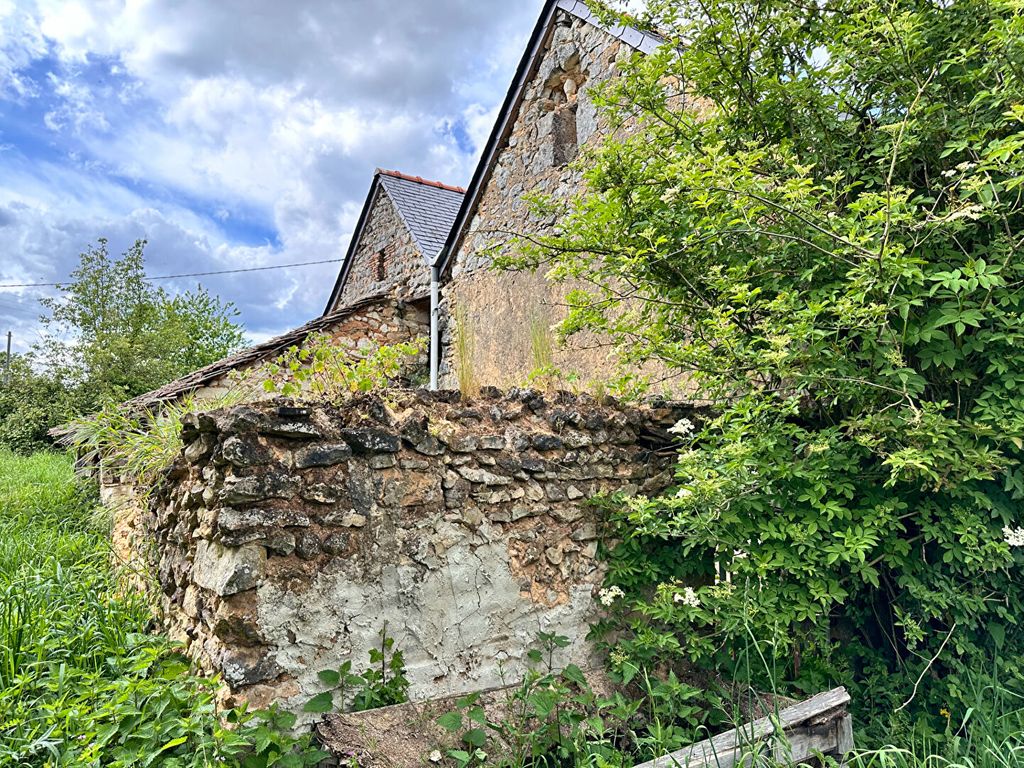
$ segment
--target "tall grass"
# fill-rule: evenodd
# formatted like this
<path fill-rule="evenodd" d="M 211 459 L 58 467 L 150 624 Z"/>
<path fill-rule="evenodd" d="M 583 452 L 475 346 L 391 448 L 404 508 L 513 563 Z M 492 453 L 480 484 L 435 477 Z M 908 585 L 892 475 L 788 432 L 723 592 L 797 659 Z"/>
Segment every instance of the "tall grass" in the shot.
<path fill-rule="evenodd" d="M 95 685 L 100 677 L 109 679 L 131 636 L 144 632 L 149 616 L 140 600 L 115 596 L 114 577 L 108 565 L 108 532 L 96 514 L 96 491 L 75 478 L 69 457 L 46 453 L 23 458 L 0 450 L 0 735 L 0 763 L 33 764 L 31 757 L 41 751 L 51 754 L 60 729 L 53 714 L 63 703 L 78 696 L 77 687 Z"/>
<path fill-rule="evenodd" d="M 475 338 L 467 306 L 462 303 L 458 303 L 455 308 L 454 316 L 455 322 L 455 349 L 458 385 L 462 396 L 468 398 L 475 397 L 479 391 L 479 385 L 476 378 L 475 365 Z"/>
<path fill-rule="evenodd" d="M 535 309 L 530 318 L 530 339 L 533 370 L 546 375 L 553 371 L 554 361 L 552 335 L 550 325 L 546 317 L 539 309 Z"/>
<path fill-rule="evenodd" d="M 1011 685 L 999 680 L 994 673 L 978 670 L 967 676 L 963 682 L 972 704 L 959 722 L 950 718 L 947 728 L 941 733 L 918 728 L 902 739 L 894 739 L 894 744 L 876 749 L 864 749 L 855 754 L 848 763 L 853 768 L 1024 768 L 1024 695 L 1019 688 L 1021 680 Z"/>
<path fill-rule="evenodd" d="M 0 768 L 54 768 L 61 766 L 196 768 L 203 766 L 266 766 L 270 754 L 294 753 L 302 765 L 314 764 L 321 754 L 309 748 L 309 736 L 297 740 L 285 732 L 295 721 L 277 713 L 264 713 L 256 717 L 234 713 L 241 725 L 231 731 L 224 727 L 215 710 L 216 681 L 193 677 L 189 664 L 161 636 L 147 633 L 151 619 L 145 601 L 122 590 L 110 564 L 109 527 L 96 513 L 96 489 L 74 477 L 70 458 L 50 453 L 23 458 L 0 449 Z"/>

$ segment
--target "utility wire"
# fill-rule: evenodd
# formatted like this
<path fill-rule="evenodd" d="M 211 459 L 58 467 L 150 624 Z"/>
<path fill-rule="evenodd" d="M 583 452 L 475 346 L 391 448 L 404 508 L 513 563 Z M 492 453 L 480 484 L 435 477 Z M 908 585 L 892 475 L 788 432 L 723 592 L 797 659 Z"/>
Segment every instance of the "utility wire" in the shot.
<path fill-rule="evenodd" d="M 325 260 L 250 268 L 191 273 L 150 277 L 143 278 L 148 281 L 168 280 L 184 278 L 256 272 L 336 263 L 341 263 L 343 259 L 331 259 Z M 56 287 L 67 284 L 53 282 L 50 283 L 0 284 L 0 289 L 47 287 Z"/>

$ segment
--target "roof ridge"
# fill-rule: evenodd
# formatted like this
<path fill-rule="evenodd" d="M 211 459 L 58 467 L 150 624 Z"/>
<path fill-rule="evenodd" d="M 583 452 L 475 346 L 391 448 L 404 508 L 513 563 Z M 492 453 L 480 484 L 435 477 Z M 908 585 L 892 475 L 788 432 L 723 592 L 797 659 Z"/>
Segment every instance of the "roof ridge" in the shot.
<path fill-rule="evenodd" d="M 418 176 L 413 176 L 397 171 L 378 168 L 376 171 L 377 175 L 383 175 L 425 185 L 434 187 L 461 194 L 465 194 L 466 188 L 446 184 L 439 181 L 428 180 Z"/>

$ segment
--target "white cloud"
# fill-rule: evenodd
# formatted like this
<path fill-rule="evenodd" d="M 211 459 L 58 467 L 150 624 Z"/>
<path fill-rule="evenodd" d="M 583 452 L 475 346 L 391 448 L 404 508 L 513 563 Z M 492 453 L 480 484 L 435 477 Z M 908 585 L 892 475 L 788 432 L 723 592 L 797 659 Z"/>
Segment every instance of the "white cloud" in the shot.
<path fill-rule="evenodd" d="M 366 0 L 351 2 L 252 0 L 0 0 L 0 116 L 27 104 L 43 106 L 38 147 L 0 133 L 9 150 L 0 153 L 0 224 L 8 244 L 0 261 L 0 284 L 19 274 L 46 281 L 64 277 L 82 248 L 104 234 L 120 250 L 137 237 L 149 237 L 150 274 L 202 271 L 342 257 L 375 167 L 390 167 L 455 183 L 467 182 L 476 159 L 454 135 L 454 125 L 478 148 L 485 141 L 542 1 L 512 3 L 475 0 Z M 252 335 L 262 337 L 305 321 L 322 310 L 338 267 L 314 268 L 211 279 L 210 286 L 239 304 Z M 0 289 L 0 321 L 14 299 Z M 46 71 L 28 73 L 34 61 Z"/>

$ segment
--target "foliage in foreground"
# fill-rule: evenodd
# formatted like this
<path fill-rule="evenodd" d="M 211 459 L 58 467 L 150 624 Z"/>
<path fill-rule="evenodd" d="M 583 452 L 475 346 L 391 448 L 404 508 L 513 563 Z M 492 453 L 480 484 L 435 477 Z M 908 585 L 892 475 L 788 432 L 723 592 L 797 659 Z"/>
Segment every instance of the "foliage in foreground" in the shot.
<path fill-rule="evenodd" d="M 282 713 L 229 713 L 230 727 L 215 714 L 216 681 L 194 677 L 188 664 L 164 638 L 147 633 L 151 615 L 142 600 L 119 592 L 109 565 L 109 527 L 97 516 L 94 490 L 76 481 L 68 457 L 42 453 L 25 459 L 0 450 L 0 765 L 22 768 L 52 766 L 154 766 L 180 768 L 220 765 L 250 768 L 313 765 L 324 755 L 310 746 L 309 736 L 288 736 L 295 717 Z"/>
<path fill-rule="evenodd" d="M 339 668 L 319 671 L 318 678 L 327 690 L 317 695 L 304 705 L 304 712 L 320 714 L 338 711 L 348 711 L 361 712 L 408 702 L 409 681 L 406 676 L 404 653 L 395 647 L 395 640 L 387 634 L 386 622 L 381 632 L 381 648 L 372 648 L 368 651 L 370 664 L 362 673 L 354 673 L 351 660 L 344 662 Z"/>
<path fill-rule="evenodd" d="M 657 758 L 702 739 L 708 726 L 722 723 L 721 698 L 679 680 L 671 671 L 661 681 L 635 667 L 613 678 L 619 689 L 607 694 L 597 693 L 581 669 L 572 664 L 558 671 L 553 663 L 558 649 L 568 646 L 568 638 L 542 633 L 537 647 L 528 653 L 533 669 L 505 694 L 503 719 L 489 718 L 478 694 L 470 694 L 457 701 L 455 710 L 443 715 L 437 722 L 460 740 L 459 747 L 446 752 L 457 767 L 492 766 L 507 768 L 571 766 L 596 766 L 612 768 Z"/>
<path fill-rule="evenodd" d="M 651 0 L 648 22 L 668 35 L 669 45 L 658 55 L 638 59 L 602 96 L 612 120 L 639 119 L 637 136 L 611 138 L 587 162 L 588 193 L 572 205 L 561 232 L 514 263 L 590 285 L 570 294 L 565 334 L 588 330 L 611 335 L 634 361 L 657 359 L 685 376 L 718 415 L 702 428 L 682 421 L 677 485 L 667 496 L 621 504 L 611 583 L 624 592 L 621 616 L 633 635 L 617 647 L 641 663 L 669 653 L 726 670 L 751 625 L 759 638 L 772 638 L 779 675 L 806 691 L 845 681 L 867 721 L 879 729 L 921 718 L 937 728 L 944 707 L 960 722 L 968 718 L 967 670 L 985 668 L 997 657 L 1002 679 L 1018 679 L 1024 642 L 1016 617 L 1024 598 L 1024 465 L 1024 258 L 1024 4 L 1020 0 L 760 2 L 733 0 Z M 715 571 L 732 579 L 713 584 Z"/>
<path fill-rule="evenodd" d="M 443 753 L 458 768 L 490 766 L 497 768 L 562 768 L 584 766 L 619 768 L 657 759 L 732 728 L 740 728 L 740 750 L 749 765 L 759 768 L 794 768 L 794 763 L 771 758 L 789 753 L 792 748 L 783 734 L 750 742 L 745 727 L 754 717 L 778 717 L 783 703 L 760 692 L 708 676 L 698 688 L 678 678 L 673 671 L 662 668 L 654 672 L 623 664 L 623 673 L 608 678 L 616 684 L 613 690 L 596 691 L 587 675 L 574 665 L 556 669 L 557 649 L 566 646 L 568 639 L 542 633 L 537 647 L 529 655 L 534 668 L 519 683 L 502 694 L 500 719 L 489 713 L 480 694 L 470 694 L 457 701 L 453 710 L 439 717 L 438 724 L 458 738 L 459 745 Z M 873 748 L 858 734 L 859 749 L 847 756 L 844 765 L 862 768 L 1024 768 L 1024 694 L 1018 685 L 1009 688 L 990 673 L 972 672 L 963 680 L 972 705 L 967 720 L 959 724 L 944 710 L 945 725 L 941 732 L 920 728 L 911 734 L 892 733 L 887 747 Z M 744 664 L 764 665 L 770 657 L 761 643 L 752 640 L 743 650 Z M 813 768 L 839 768 L 834 757 L 811 760 Z M 771 680 L 773 670 L 765 669 L 766 678 Z"/>

